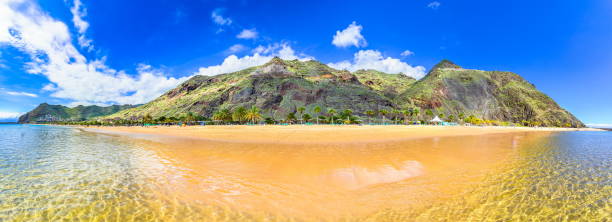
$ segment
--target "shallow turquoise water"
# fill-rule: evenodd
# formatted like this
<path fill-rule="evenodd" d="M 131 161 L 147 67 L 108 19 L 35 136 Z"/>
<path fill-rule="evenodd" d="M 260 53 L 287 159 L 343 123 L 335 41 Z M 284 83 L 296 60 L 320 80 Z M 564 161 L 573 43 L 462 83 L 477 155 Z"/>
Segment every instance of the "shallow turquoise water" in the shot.
<path fill-rule="evenodd" d="M 154 183 L 146 182 L 157 177 L 163 168 L 159 159 L 153 154 L 122 138 L 82 132 L 73 128 L 32 125 L 0 125 L 0 221 L 10 220 L 21 221 L 44 221 L 66 219 L 77 219 L 85 221 L 101 218 L 115 220 L 126 219 L 132 216 L 144 219 L 154 216 L 148 208 L 137 209 L 133 206 L 143 206 L 145 200 L 153 198 L 148 190 L 154 189 Z"/>
<path fill-rule="evenodd" d="M 144 148 L 143 144 L 129 138 L 84 132 L 76 129 L 65 127 L 26 125 L 0 125 L 0 221 L 52 221 L 66 219 L 86 221 L 101 220 L 117 221 L 186 220 L 214 220 L 223 221 L 246 220 L 274 220 L 274 217 L 266 218 L 252 217 L 247 214 L 224 208 L 194 206 L 168 195 L 157 195 L 170 174 L 179 176 L 185 169 L 176 169 L 153 151 Z M 605 221 L 610 219 L 612 208 L 612 132 L 560 132 L 540 139 L 526 147 L 521 147 L 511 164 L 501 167 L 500 173 L 488 176 L 474 189 L 468 190 L 461 196 L 414 210 L 406 209 L 388 209 L 367 218 L 378 220 L 495 220 L 542 220 L 571 221 L 575 220 L 592 221 Z M 435 143 L 448 144 L 457 138 L 442 139 Z M 288 219 L 292 215 L 283 215 Z M 393 189 L 403 184 L 399 183 Z"/>

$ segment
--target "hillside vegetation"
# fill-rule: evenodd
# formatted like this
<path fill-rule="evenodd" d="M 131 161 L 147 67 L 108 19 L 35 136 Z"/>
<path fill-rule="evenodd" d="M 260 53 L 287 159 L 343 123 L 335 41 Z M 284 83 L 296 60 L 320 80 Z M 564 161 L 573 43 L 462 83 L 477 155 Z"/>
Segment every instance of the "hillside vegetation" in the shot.
<path fill-rule="evenodd" d="M 109 115 L 127 109 L 137 107 L 132 105 L 115 105 L 104 107 L 94 105 L 88 106 L 77 106 L 72 108 L 60 105 L 50 105 L 46 103 L 43 103 L 31 111 L 23 115 L 18 119 L 19 123 L 51 122 L 66 121 L 81 121 L 91 119 L 97 117 Z"/>
<path fill-rule="evenodd" d="M 359 70 L 352 73 L 345 70 L 337 70 L 317 61 L 284 60 L 275 58 L 266 64 L 245 69 L 240 71 L 212 76 L 195 76 L 152 101 L 141 106 L 120 110 L 113 114 L 95 118 L 104 121 L 156 119 L 163 118 L 179 119 L 187 114 L 205 119 L 215 119 L 215 115 L 223 119 L 232 120 L 231 115 L 236 112 L 246 114 L 250 107 L 252 113 L 257 113 L 257 119 L 271 121 L 301 119 L 303 114 L 307 114 L 308 118 L 326 116 L 333 119 L 336 113 L 355 119 L 347 122 L 364 122 L 371 119 L 392 119 L 398 122 L 403 121 L 429 120 L 437 115 L 446 121 L 480 123 L 513 123 L 521 125 L 546 126 L 583 127 L 584 124 L 546 95 L 515 73 L 507 72 L 465 69 L 449 61 L 445 60 L 436 65 L 424 78 L 418 80 L 402 74 L 392 74 L 371 70 Z M 79 118 L 89 118 L 93 115 L 80 115 Z"/>

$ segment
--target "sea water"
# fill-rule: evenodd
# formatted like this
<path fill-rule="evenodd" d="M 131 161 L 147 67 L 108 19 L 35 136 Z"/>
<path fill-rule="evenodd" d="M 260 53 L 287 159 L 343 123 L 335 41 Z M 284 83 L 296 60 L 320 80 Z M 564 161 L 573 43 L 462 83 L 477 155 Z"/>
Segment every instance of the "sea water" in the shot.
<path fill-rule="evenodd" d="M 483 136 L 439 137 L 382 143 L 277 144 L 238 143 L 183 139 L 163 140 L 155 138 L 120 136 L 89 132 L 69 127 L 30 125 L 0 125 L 0 221 L 276 221 L 302 220 L 387 221 L 479 221 L 485 220 L 604 221 L 612 217 L 612 132 L 530 132 L 494 134 Z"/>

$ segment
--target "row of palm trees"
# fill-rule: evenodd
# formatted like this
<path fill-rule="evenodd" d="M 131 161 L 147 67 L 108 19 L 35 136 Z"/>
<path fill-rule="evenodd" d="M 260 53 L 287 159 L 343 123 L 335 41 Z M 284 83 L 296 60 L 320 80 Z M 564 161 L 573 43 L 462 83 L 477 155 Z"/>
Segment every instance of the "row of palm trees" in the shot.
<path fill-rule="evenodd" d="M 346 109 L 339 112 L 333 108 L 328 108 L 324 114 L 321 106 L 314 106 L 310 112 L 306 112 L 306 107 L 297 107 L 295 112 L 288 113 L 283 121 L 287 123 L 294 123 L 298 122 L 302 124 L 315 120 L 316 124 L 320 124 L 321 122 L 334 124 L 339 123 L 361 123 L 358 117 L 353 115 L 352 109 Z M 259 107 L 253 106 L 249 109 L 242 107 L 237 107 L 232 110 L 225 108 L 220 109 L 213 113 L 212 120 L 223 123 L 228 123 L 232 122 L 239 123 L 250 123 L 254 124 L 263 121 L 267 123 L 273 123 L 277 121 L 270 117 L 264 118 Z M 368 120 L 368 124 L 372 124 L 372 119 L 378 116 L 382 121 L 383 124 L 387 123 L 387 117 L 394 123 L 400 123 L 402 118 L 405 122 L 412 121 L 418 121 L 418 118 L 421 113 L 419 108 L 409 108 L 405 110 L 400 110 L 396 109 L 390 110 L 383 109 L 379 110 L 369 110 L 365 111 Z M 428 117 L 433 117 L 433 112 L 427 109 L 425 113 Z M 455 120 L 455 116 L 451 115 L 446 119 L 451 122 Z M 463 119 L 463 114 L 460 114 L 458 118 Z M 438 115 L 444 119 L 444 114 Z"/>
<path fill-rule="evenodd" d="M 358 123 L 359 121 L 357 117 L 353 115 L 353 111 L 349 109 L 344 110 L 341 112 L 336 111 L 336 109 L 331 108 L 327 110 L 327 115 L 321 115 L 323 109 L 319 106 L 315 106 L 311 112 L 315 114 L 314 118 L 311 114 L 307 113 L 305 107 L 298 107 L 295 112 L 288 113 L 282 122 L 291 123 L 299 122 L 301 124 L 310 122 L 314 119 L 316 123 L 327 122 L 334 124 L 338 122 L 347 123 Z M 224 123 L 234 122 L 241 123 L 250 123 L 254 124 L 263 120 L 267 123 L 273 123 L 277 121 L 270 117 L 264 118 L 259 107 L 253 106 L 249 109 L 242 107 L 238 107 L 232 110 L 226 108 L 220 109 L 213 113 L 212 120 Z"/>
<path fill-rule="evenodd" d="M 243 107 L 237 107 L 233 112 L 226 108 L 219 110 L 212 115 L 212 119 L 216 121 L 227 122 L 238 122 L 242 123 L 246 122 L 257 123 L 262 119 L 262 115 L 259 108 L 253 105 L 249 110 Z"/>
<path fill-rule="evenodd" d="M 289 112 L 283 120 L 278 121 L 271 117 L 264 118 L 260 109 L 256 106 L 251 106 L 250 110 L 243 107 L 237 107 L 232 110 L 225 108 L 217 111 L 213 113 L 212 118 L 215 122 L 224 124 L 229 123 L 237 123 L 242 124 L 246 123 L 255 124 L 259 123 L 263 120 L 266 124 L 285 123 L 310 123 L 313 119 L 317 124 L 324 123 L 338 124 L 336 123 L 351 124 L 361 123 L 360 117 L 354 115 L 352 110 L 346 109 L 339 112 L 333 108 L 326 109 L 326 113 L 322 113 L 323 109 L 319 106 L 315 106 L 311 111 L 315 116 L 314 117 L 307 113 L 305 107 L 298 107 L 295 112 Z M 118 118 L 99 121 L 98 120 L 66 122 L 62 124 L 81 125 L 135 125 L 158 124 L 185 124 L 189 125 L 201 121 L 206 121 L 211 119 L 196 114 L 191 111 L 178 117 L 168 117 L 162 116 L 154 119 L 150 114 L 139 117 L 131 117 L 127 119 L 120 119 Z M 389 111 L 384 109 L 376 111 L 372 110 L 368 110 L 363 113 L 367 116 L 367 124 L 372 124 L 372 118 L 379 116 L 383 124 L 387 124 L 387 117 L 395 124 L 399 124 L 403 120 L 406 124 L 410 121 L 419 121 L 420 110 L 417 108 L 409 108 L 405 110 L 400 110 L 394 109 Z M 453 115 L 446 116 L 445 114 L 441 113 L 437 116 L 449 122 L 453 122 L 457 121 L 477 125 L 504 125 L 513 124 L 497 121 L 480 119 L 471 114 L 467 119 L 463 113 L 458 114 L 457 118 Z M 538 126 L 542 123 L 536 122 L 523 121 L 520 125 L 529 126 Z M 425 115 L 432 118 L 434 115 L 431 110 L 426 110 Z M 421 119 L 420 123 L 425 123 Z"/>
<path fill-rule="evenodd" d="M 247 123 L 256 124 L 262 121 L 268 124 L 280 123 L 309 123 L 314 120 L 315 124 L 326 123 L 336 124 L 339 123 L 350 124 L 361 123 L 360 117 L 353 115 L 352 109 L 347 109 L 339 111 L 333 108 L 328 108 L 324 114 L 322 106 L 314 106 L 308 114 L 306 107 L 298 107 L 295 112 L 288 113 L 283 120 L 278 121 L 274 119 L 274 115 L 265 118 L 257 106 L 252 106 L 248 109 L 242 106 L 238 106 L 231 110 L 227 108 L 220 109 L 213 113 L 211 119 L 205 117 L 191 112 L 186 113 L 177 117 L 168 117 L 162 116 L 154 119 L 150 114 L 138 117 L 131 117 L 127 119 L 110 119 L 104 120 L 99 124 L 127 125 L 156 124 L 192 124 L 198 121 L 203 121 L 212 120 L 219 124 L 236 123 L 243 124 Z M 381 124 L 388 124 L 387 118 L 395 124 L 401 123 L 402 119 L 406 123 L 410 121 L 419 121 L 420 112 L 419 108 L 410 108 L 403 110 L 394 109 L 390 110 L 383 109 L 379 110 L 368 110 L 363 113 L 367 116 L 367 123 L 372 125 L 372 119 L 378 117 L 382 120 Z M 471 116 L 464 121 L 466 122 L 480 123 L 481 120 Z M 425 113 L 428 117 L 433 117 L 434 113 L 430 110 L 426 110 Z M 452 123 L 456 118 L 451 115 L 446 120 Z M 463 120 L 463 114 L 459 114 L 459 120 Z M 444 119 L 444 114 L 437 115 Z M 89 121 L 85 124 L 91 124 Z"/>

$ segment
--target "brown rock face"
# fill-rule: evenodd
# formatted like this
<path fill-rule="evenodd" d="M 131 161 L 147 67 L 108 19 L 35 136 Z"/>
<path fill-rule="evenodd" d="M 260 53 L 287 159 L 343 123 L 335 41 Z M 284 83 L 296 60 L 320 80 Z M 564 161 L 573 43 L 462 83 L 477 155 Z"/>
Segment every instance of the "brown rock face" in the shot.
<path fill-rule="evenodd" d="M 275 57 L 268 63 L 236 72 L 212 76 L 196 76 L 151 102 L 140 107 L 120 112 L 110 117 L 125 117 L 149 114 L 155 117 L 164 116 L 179 116 L 187 112 L 194 112 L 209 117 L 218 109 L 257 106 L 261 109 L 264 115 L 279 119 L 303 106 L 310 113 L 315 106 L 321 106 L 323 111 L 332 108 L 338 110 L 351 109 L 355 115 L 365 117 L 365 111 L 420 108 L 422 116 L 428 108 L 436 114 L 474 116 L 485 119 L 514 122 L 529 121 L 538 122 L 545 126 L 570 126 L 580 127 L 584 125 L 570 113 L 560 107 L 552 99 L 536 89 L 533 85 L 514 73 L 465 69 L 447 60 L 441 62 L 432 68 L 428 75 L 419 80 L 400 74 L 388 74 L 373 70 L 360 70 L 353 72 L 342 70 L 336 70 L 316 61 L 284 60 Z"/>

